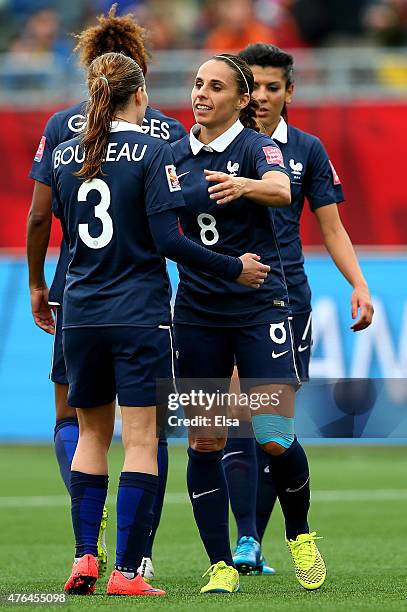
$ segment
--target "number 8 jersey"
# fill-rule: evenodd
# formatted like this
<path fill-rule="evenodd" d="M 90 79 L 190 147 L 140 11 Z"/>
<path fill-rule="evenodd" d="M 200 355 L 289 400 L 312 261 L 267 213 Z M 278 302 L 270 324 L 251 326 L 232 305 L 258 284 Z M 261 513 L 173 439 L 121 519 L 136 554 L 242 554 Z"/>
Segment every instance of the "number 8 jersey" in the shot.
<path fill-rule="evenodd" d="M 215 183 L 206 181 L 204 169 L 212 170 L 253 179 L 261 179 L 264 174 L 271 171 L 286 172 L 280 150 L 269 137 L 244 127 L 238 120 L 233 126 L 208 145 L 204 145 L 196 138 L 197 126 L 193 127 L 190 134 L 172 145 L 177 173 L 186 205 L 180 215 L 181 226 L 186 236 L 207 248 L 226 255 L 238 256 L 248 252 L 260 255 L 262 263 L 270 265 L 271 270 L 265 283 L 258 289 L 249 289 L 237 283 L 217 278 L 183 265 L 178 265 L 180 278 L 175 307 L 174 323 L 216 326 L 236 326 L 266 323 L 281 319 L 282 311 L 286 312 L 288 301 L 287 290 L 272 218 L 268 207 L 257 204 L 252 200 L 241 198 L 222 206 L 209 198 L 208 188 Z"/>
<path fill-rule="evenodd" d="M 139 126 L 125 122 L 115 122 L 111 131 L 102 170 L 98 177 L 86 182 L 72 174 L 81 168 L 84 159 L 79 137 L 59 145 L 54 151 L 52 162 L 53 211 L 61 220 L 65 238 L 68 244 L 70 261 L 67 274 L 64 295 L 64 327 L 113 326 L 117 325 L 151 327 L 170 322 L 169 289 L 165 260 L 158 252 L 150 231 L 148 217 L 166 210 L 185 206 L 178 183 L 172 176 L 174 164 L 170 145 L 143 133 Z"/>

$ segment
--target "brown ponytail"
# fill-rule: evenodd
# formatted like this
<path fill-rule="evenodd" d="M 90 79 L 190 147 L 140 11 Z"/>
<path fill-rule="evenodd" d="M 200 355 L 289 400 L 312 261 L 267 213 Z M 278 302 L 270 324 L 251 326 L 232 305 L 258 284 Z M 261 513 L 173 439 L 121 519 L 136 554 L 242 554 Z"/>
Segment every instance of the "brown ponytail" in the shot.
<path fill-rule="evenodd" d="M 259 103 L 255 99 L 251 97 L 249 102 L 247 106 L 243 108 L 240 112 L 239 118 L 244 127 L 250 128 L 256 131 L 261 131 L 261 126 L 256 118 L 256 114 L 259 108 Z"/>
<path fill-rule="evenodd" d="M 125 108 L 129 101 L 130 96 L 139 88 L 145 86 L 143 72 L 140 67 L 134 60 L 119 53 L 107 53 L 96 58 L 89 67 L 88 80 L 89 99 L 86 110 L 87 120 L 81 136 L 81 144 L 85 154 L 83 166 L 75 175 L 85 180 L 90 180 L 98 175 L 101 171 L 101 166 L 106 153 L 111 124 L 117 112 Z"/>

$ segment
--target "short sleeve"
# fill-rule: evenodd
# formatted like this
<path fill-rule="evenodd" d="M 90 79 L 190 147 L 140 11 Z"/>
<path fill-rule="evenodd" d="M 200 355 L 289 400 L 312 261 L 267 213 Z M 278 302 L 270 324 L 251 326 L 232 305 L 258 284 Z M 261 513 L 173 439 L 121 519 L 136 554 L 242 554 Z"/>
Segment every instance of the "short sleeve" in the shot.
<path fill-rule="evenodd" d="M 259 178 L 261 178 L 265 173 L 273 171 L 280 171 L 288 175 L 288 173 L 284 165 L 284 161 L 282 153 L 277 144 L 269 137 L 265 135 L 258 135 L 256 139 L 253 140 L 252 147 L 252 153 L 254 156 L 255 167 Z"/>
<path fill-rule="evenodd" d="M 162 143 L 153 153 L 148 163 L 146 170 L 144 188 L 145 203 L 147 215 L 155 214 L 166 210 L 185 207 L 185 205 L 176 171 L 173 154 L 170 145 L 166 143 Z"/>
<path fill-rule="evenodd" d="M 55 150 L 51 155 L 50 167 L 51 169 L 51 180 L 52 202 L 52 211 L 55 217 L 59 219 L 62 217 L 62 206 L 59 195 L 59 191 L 58 186 L 56 174 L 56 169 L 54 169 L 54 162 Z"/>
<path fill-rule="evenodd" d="M 308 200 L 311 210 L 315 210 L 320 207 L 334 203 L 339 203 L 344 201 L 344 196 L 340 180 L 333 165 L 330 161 L 326 151 L 319 139 L 315 139 L 311 151 L 308 165 L 305 176 L 304 185 L 304 191 L 305 195 Z"/>
<path fill-rule="evenodd" d="M 51 184 L 52 162 L 52 153 L 55 147 L 59 144 L 58 135 L 58 124 L 56 116 L 55 114 L 48 120 L 43 134 L 40 140 L 32 165 L 29 175 L 33 179 L 50 186 Z"/>

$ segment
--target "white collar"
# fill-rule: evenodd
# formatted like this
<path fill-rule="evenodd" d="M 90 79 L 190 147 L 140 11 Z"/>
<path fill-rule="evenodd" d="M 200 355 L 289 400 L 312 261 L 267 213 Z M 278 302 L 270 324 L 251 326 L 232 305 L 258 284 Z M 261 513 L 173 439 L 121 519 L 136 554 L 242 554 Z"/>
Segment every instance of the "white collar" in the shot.
<path fill-rule="evenodd" d="M 280 120 L 276 128 L 271 137 L 273 139 L 285 144 L 288 142 L 288 127 L 283 117 L 280 117 Z"/>
<path fill-rule="evenodd" d="M 142 129 L 140 125 L 132 123 L 125 121 L 112 121 L 111 124 L 110 133 L 128 131 L 133 131 L 142 132 Z"/>
<path fill-rule="evenodd" d="M 197 155 L 201 149 L 211 152 L 224 152 L 226 149 L 244 128 L 243 124 L 238 119 L 231 127 L 211 142 L 207 144 L 202 143 L 197 137 L 201 128 L 199 124 L 196 124 L 191 128 L 189 137 L 192 154 Z"/>

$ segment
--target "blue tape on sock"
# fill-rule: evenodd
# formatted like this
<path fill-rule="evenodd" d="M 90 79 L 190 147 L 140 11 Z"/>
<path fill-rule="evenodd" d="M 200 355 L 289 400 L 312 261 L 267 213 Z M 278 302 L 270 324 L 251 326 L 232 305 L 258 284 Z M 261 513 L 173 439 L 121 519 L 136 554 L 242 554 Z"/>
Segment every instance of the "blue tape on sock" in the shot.
<path fill-rule="evenodd" d="M 290 447 L 294 440 L 294 418 L 271 414 L 257 414 L 252 417 L 252 424 L 256 439 L 259 444 L 265 444 L 269 442 L 275 442 L 286 448 Z"/>

